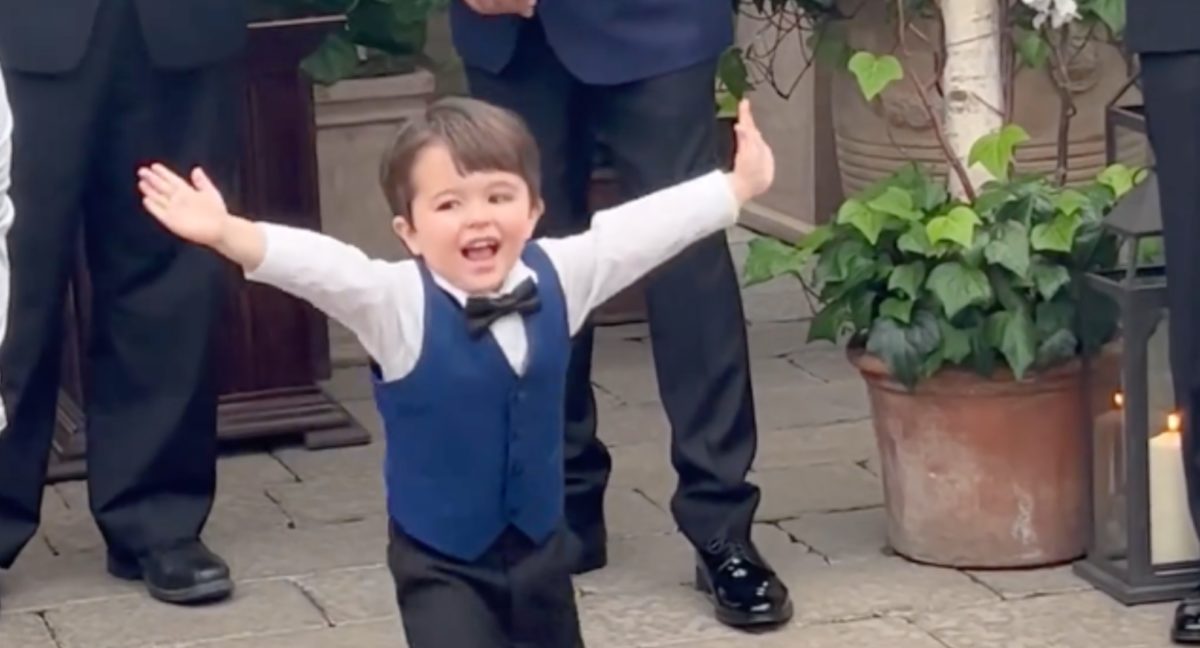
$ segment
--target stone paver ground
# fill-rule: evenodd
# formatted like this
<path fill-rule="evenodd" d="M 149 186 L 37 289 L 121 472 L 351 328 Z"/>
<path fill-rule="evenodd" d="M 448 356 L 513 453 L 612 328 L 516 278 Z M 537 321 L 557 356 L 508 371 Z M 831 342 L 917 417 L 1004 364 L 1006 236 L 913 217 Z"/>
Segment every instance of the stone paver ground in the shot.
<path fill-rule="evenodd" d="M 755 539 L 791 587 L 798 608 L 795 623 L 772 634 L 744 635 L 717 625 L 702 597 L 688 586 L 692 556 L 667 511 L 675 476 L 668 462 L 668 427 L 659 405 L 644 326 L 605 328 L 598 343 L 595 379 L 602 411 L 601 435 L 612 447 L 615 468 L 607 503 L 612 533 L 609 568 L 576 580 L 588 647 L 795 648 L 865 647 L 910 648 L 1144 648 L 1169 645 L 1165 635 L 1170 606 L 1122 607 L 1093 591 L 1066 568 L 1011 572 L 967 572 L 918 566 L 888 554 L 873 440 L 863 388 L 837 348 L 804 344 L 808 308 L 795 285 L 776 282 L 745 291 L 761 437 L 752 479 L 764 489 Z M 46 488 L 42 530 L 13 570 L 1 575 L 0 648 L 143 648 L 154 646 L 229 648 L 390 648 L 404 645 L 384 558 L 386 530 L 379 473 L 381 441 L 369 446 L 313 452 L 292 446 L 228 456 L 221 459 L 219 493 L 205 539 L 230 561 L 239 585 L 232 601 L 190 610 L 152 602 L 138 587 L 105 576 L 102 543 L 87 511 L 86 487 L 78 482 Z M 366 427 L 379 435 L 364 369 L 341 369 L 327 386 Z M 736 258 L 744 257 L 748 234 L 738 231 L 732 239 Z"/>

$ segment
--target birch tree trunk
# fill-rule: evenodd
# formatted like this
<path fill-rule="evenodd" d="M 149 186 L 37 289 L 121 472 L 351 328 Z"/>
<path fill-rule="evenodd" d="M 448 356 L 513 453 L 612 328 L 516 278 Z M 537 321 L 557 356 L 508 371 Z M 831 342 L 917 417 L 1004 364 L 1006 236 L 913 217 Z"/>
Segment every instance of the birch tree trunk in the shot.
<path fill-rule="evenodd" d="M 998 0 L 941 0 L 947 56 L 942 79 L 945 99 L 943 128 L 950 147 L 965 168 L 972 145 L 981 137 L 997 130 L 1002 126 L 1004 101 L 1000 59 L 1000 37 Z M 977 165 L 968 169 L 968 176 L 976 189 L 989 178 L 988 173 Z M 963 197 L 965 193 L 959 178 L 951 174 L 951 189 L 956 196 Z"/>

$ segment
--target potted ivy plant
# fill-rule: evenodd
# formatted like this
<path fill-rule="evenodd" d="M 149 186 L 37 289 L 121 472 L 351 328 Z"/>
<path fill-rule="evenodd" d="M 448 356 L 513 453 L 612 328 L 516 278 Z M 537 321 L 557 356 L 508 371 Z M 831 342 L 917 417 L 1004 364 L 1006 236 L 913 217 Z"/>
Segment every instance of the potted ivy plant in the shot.
<path fill-rule="evenodd" d="M 930 83 L 890 54 L 859 50 L 847 58 L 846 66 L 867 103 L 876 100 L 892 83 L 911 82 L 936 130 L 942 164 L 912 162 L 847 198 L 831 223 L 817 228 L 796 245 L 768 238 L 753 240 L 745 271 L 749 284 L 788 274 L 799 278 L 819 307 L 809 326 L 808 339 L 843 343 L 866 384 L 880 454 L 890 545 L 900 554 L 920 562 L 961 567 L 1015 567 L 1062 563 L 1085 552 L 1087 503 L 1085 366 L 1111 367 L 1120 347 L 1115 305 L 1087 287 L 1083 274 L 1115 264 L 1117 244 L 1101 227 L 1101 218 L 1140 180 L 1141 172 L 1119 164 L 1106 167 L 1088 181 L 1068 183 L 1063 171 L 1018 173 L 1018 152 L 1031 138 L 1021 126 L 1004 122 L 1004 89 L 989 71 L 998 66 L 999 32 L 983 29 L 1007 0 L 955 0 L 940 5 L 946 38 L 966 50 L 949 49 L 938 84 Z M 897 26 L 902 43 L 911 28 L 900 9 Z"/>

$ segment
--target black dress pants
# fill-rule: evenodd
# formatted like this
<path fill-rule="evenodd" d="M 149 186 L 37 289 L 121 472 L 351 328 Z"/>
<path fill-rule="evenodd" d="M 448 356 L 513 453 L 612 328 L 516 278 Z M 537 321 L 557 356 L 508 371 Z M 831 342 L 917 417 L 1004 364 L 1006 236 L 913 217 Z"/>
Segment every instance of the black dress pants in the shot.
<path fill-rule="evenodd" d="M 590 221 L 587 198 L 595 142 L 600 138 L 612 152 L 623 198 L 632 199 L 718 168 L 714 92 L 715 60 L 647 80 L 612 86 L 591 86 L 576 79 L 551 50 L 538 19 L 527 21 L 512 62 L 497 75 L 468 67 L 469 91 L 478 98 L 514 111 L 525 120 L 539 144 L 543 167 L 543 191 L 547 209 L 538 235 L 557 237 L 585 231 Z M 723 232 L 698 243 L 651 275 L 647 295 L 649 324 L 660 392 L 673 433 L 671 456 L 680 480 L 671 505 L 677 524 L 695 546 L 701 547 L 713 538 L 747 539 L 761 493 L 745 479 L 755 454 L 757 441 L 744 318 L 737 277 Z M 603 498 L 611 468 L 611 456 L 597 436 L 596 408 L 590 378 L 594 332 L 587 327 L 576 336 L 568 377 L 566 404 L 566 510 L 570 528 L 584 542 L 584 552 L 597 551 L 605 544 Z"/>
<path fill-rule="evenodd" d="M 9 429 L 0 435 L 0 567 L 10 566 L 37 528 L 58 395 L 65 288 L 83 235 L 93 292 L 85 382 L 90 506 L 111 552 L 123 559 L 198 536 L 211 509 L 215 486 L 216 398 L 211 369 L 211 329 L 221 296 L 222 266 L 212 253 L 180 242 L 159 226 L 142 208 L 137 190 L 136 167 L 157 160 L 183 171 L 201 164 L 226 186 L 236 151 L 237 84 L 232 68 L 218 67 L 181 71 L 157 70 L 149 59 L 131 1 L 101 2 L 88 51 L 81 67 L 62 75 L 37 75 L 8 70 L 6 75 L 15 121 L 12 198 L 18 214 L 10 235 L 12 286 L 8 333 L 0 352 L 0 385 L 9 416 Z"/>
<path fill-rule="evenodd" d="M 1194 523 L 1200 533 L 1200 444 L 1197 439 L 1197 418 L 1200 414 L 1200 297 L 1194 288 L 1200 275 L 1200 52 L 1141 55 L 1142 85 L 1151 142 L 1154 149 L 1161 201 L 1168 280 L 1169 332 L 1170 358 L 1177 403 L 1184 411 L 1183 451 L 1189 503 Z"/>
<path fill-rule="evenodd" d="M 401 527 L 391 522 L 388 561 L 395 585 L 407 642 L 411 648 L 583 648 L 570 573 L 570 540 L 565 530 L 557 532 L 544 545 L 537 545 L 511 526 L 479 559 L 467 563 L 444 555 L 406 535 Z"/>

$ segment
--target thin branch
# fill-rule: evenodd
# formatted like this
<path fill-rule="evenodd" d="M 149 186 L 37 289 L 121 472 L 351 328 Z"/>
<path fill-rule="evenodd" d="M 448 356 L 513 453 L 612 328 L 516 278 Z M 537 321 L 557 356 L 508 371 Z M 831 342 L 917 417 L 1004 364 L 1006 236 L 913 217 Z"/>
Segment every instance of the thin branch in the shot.
<path fill-rule="evenodd" d="M 947 140 L 943 130 L 943 120 L 933 106 L 924 85 L 915 72 L 905 75 L 915 89 L 924 109 L 934 125 L 933 131 L 947 161 L 962 185 L 967 198 L 972 204 L 976 198 L 975 192 L 966 170 Z M 904 19 L 903 0 L 896 0 L 901 18 L 899 26 L 900 40 L 904 42 L 904 34 L 908 27 L 907 23 Z M 935 52 L 935 68 L 938 67 Z M 945 31 L 943 26 L 943 39 Z"/>

